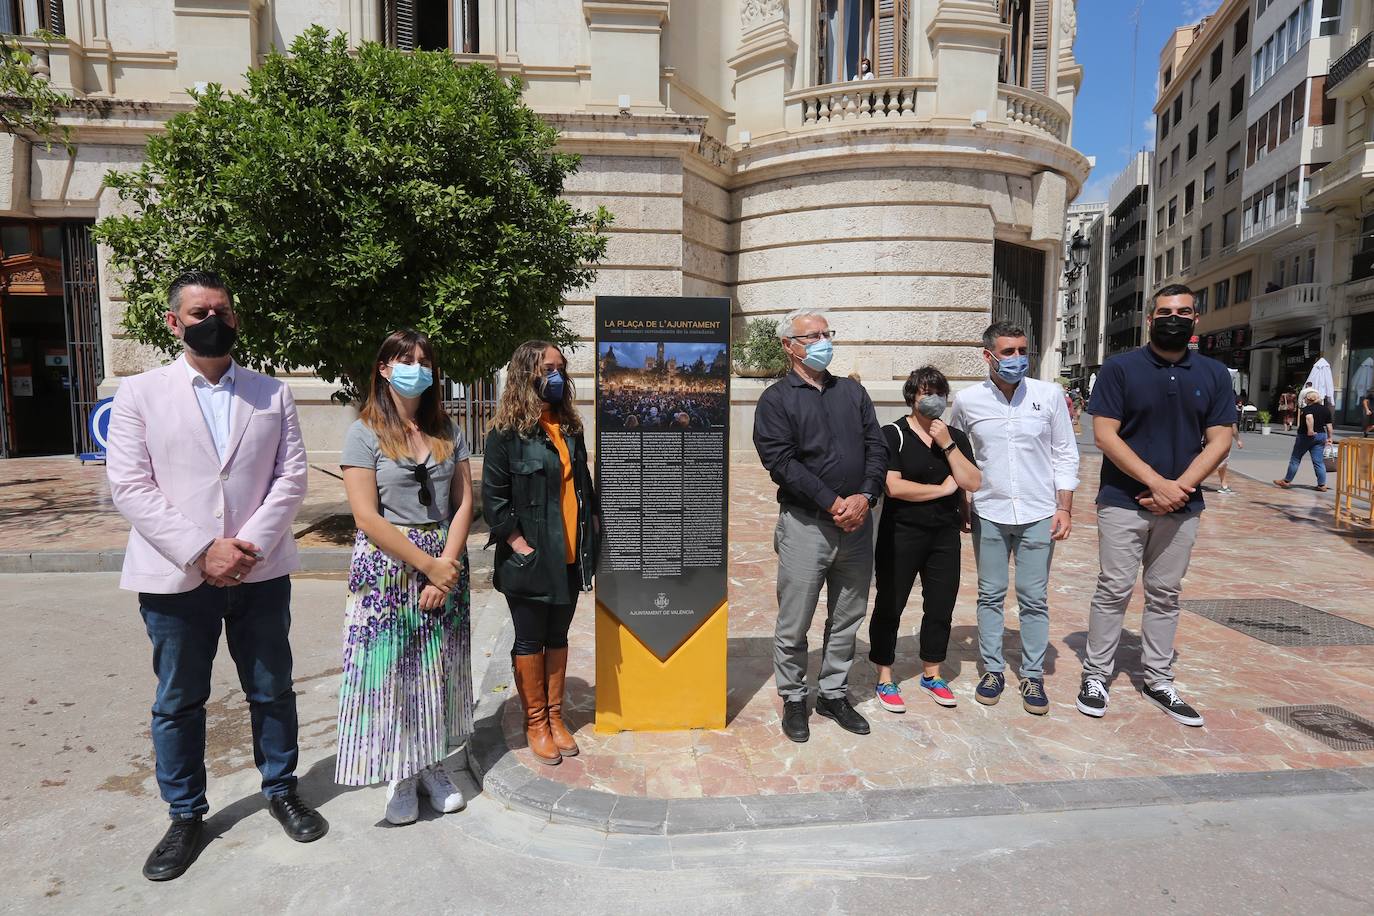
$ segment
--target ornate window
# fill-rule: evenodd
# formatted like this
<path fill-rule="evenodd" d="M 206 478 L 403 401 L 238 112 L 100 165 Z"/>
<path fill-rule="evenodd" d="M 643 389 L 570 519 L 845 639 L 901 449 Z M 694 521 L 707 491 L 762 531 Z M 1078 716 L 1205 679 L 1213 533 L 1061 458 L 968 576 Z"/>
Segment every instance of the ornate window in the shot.
<path fill-rule="evenodd" d="M 1010 26 L 1010 35 L 1004 40 L 999 77 L 1000 82 L 1042 92 L 1047 92 L 1048 83 L 1050 32 L 1053 4 L 1052 0 L 998 0 L 1002 22 Z"/>
<path fill-rule="evenodd" d="M 0 0 L 0 34 L 31 34 L 45 29 L 60 35 L 64 34 L 63 21 L 63 12 L 61 0 Z"/>
<path fill-rule="evenodd" d="M 866 78 L 886 78 L 908 75 L 908 20 L 910 0 L 815 0 L 816 20 L 816 83 L 823 84 Z M 861 72 L 861 63 L 864 59 L 870 63 L 872 77 Z"/>
<path fill-rule="evenodd" d="M 381 28 L 383 41 L 387 46 L 403 50 L 441 50 L 452 49 L 455 53 L 476 54 L 479 50 L 477 0 L 381 0 Z"/>

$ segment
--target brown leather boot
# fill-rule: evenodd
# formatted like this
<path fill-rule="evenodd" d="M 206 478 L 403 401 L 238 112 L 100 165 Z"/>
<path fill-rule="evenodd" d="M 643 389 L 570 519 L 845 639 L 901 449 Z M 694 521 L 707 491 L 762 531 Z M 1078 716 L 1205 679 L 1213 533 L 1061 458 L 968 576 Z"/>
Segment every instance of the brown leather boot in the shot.
<path fill-rule="evenodd" d="M 545 663 L 548 719 L 550 733 L 560 755 L 567 757 L 575 756 L 580 752 L 574 737 L 563 721 L 561 711 L 564 697 L 568 647 L 556 649 L 547 649 L 545 653 Z"/>
<path fill-rule="evenodd" d="M 527 744 L 535 757 L 542 763 L 553 765 L 560 763 L 562 759 L 550 733 L 547 709 L 545 678 L 545 656 L 543 652 L 533 655 L 514 655 L 514 666 L 516 687 L 525 712 Z"/>

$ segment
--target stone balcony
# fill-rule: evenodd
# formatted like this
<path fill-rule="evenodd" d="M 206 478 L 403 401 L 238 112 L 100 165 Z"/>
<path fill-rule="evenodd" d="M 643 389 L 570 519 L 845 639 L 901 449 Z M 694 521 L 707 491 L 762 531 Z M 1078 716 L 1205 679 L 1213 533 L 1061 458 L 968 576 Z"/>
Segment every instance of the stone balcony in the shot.
<path fill-rule="evenodd" d="M 1292 285 L 1277 291 L 1256 296 L 1252 307 L 1251 320 L 1255 323 L 1276 321 L 1299 318 L 1316 318 L 1325 317 L 1327 313 L 1327 285 L 1318 283 Z"/>
<path fill-rule="evenodd" d="M 1327 93 L 1330 98 L 1349 100 L 1355 99 L 1374 86 L 1374 33 L 1366 35 L 1330 65 L 1327 80 Z"/>
<path fill-rule="evenodd" d="M 1356 146 L 1312 175 L 1308 203 L 1322 209 L 1344 204 L 1357 204 L 1374 182 L 1374 142 L 1365 142 Z"/>

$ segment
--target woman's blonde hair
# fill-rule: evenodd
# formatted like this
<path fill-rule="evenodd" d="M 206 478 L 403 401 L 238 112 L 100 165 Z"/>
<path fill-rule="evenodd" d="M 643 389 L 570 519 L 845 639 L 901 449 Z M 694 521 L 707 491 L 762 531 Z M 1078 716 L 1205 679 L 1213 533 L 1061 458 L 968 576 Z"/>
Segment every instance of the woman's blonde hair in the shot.
<path fill-rule="evenodd" d="M 1304 393 L 1304 403 L 1314 403 L 1322 401 L 1322 395 L 1317 389 L 1310 389 Z"/>
<path fill-rule="evenodd" d="M 528 340 L 517 347 L 507 367 L 505 383 L 492 424 L 494 430 L 513 431 L 526 437 L 534 433 L 546 408 L 552 409 L 563 429 L 575 433 L 582 432 L 582 422 L 575 406 L 575 390 L 573 381 L 566 371 L 566 358 L 558 345 L 542 340 Z M 560 404 L 550 405 L 541 398 L 543 376 L 544 351 L 550 347 L 554 348 L 564 360 L 565 396 Z"/>
<path fill-rule="evenodd" d="M 418 345 L 424 358 L 435 366 L 434 352 L 428 337 L 412 329 L 402 329 L 392 333 L 384 340 L 374 361 L 368 397 L 360 413 L 362 421 L 377 435 L 380 450 L 393 461 L 400 462 L 409 455 L 409 431 L 394 402 L 389 382 L 381 373 L 381 369 L 395 360 L 410 356 Z M 414 422 L 427 439 L 433 461 L 440 464 L 452 454 L 454 446 L 453 422 L 444 409 L 440 394 L 440 379 L 436 380 L 421 396 Z M 422 456 L 409 456 L 418 461 Z"/>

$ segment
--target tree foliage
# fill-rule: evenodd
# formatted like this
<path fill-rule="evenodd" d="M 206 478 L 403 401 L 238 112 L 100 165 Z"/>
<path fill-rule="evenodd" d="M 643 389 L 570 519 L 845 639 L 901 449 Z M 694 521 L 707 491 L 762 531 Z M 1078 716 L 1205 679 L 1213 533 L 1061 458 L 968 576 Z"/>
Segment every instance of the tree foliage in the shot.
<path fill-rule="evenodd" d="M 33 55 L 16 36 L 0 36 L 0 126 L 5 132 L 36 137 L 50 145 L 54 138 L 58 139 L 70 153 L 74 152 L 69 128 L 57 126 L 57 117 L 61 109 L 73 105 L 71 96 L 54 90 L 46 80 L 38 76 L 32 69 Z M 34 36 L 46 42 L 51 38 L 49 33 L 41 32 Z"/>
<path fill-rule="evenodd" d="M 196 108 L 169 121 L 165 134 L 149 140 L 144 164 L 136 171 L 110 174 L 105 181 L 134 212 L 108 217 L 97 226 L 97 239 L 112 248 L 112 264 L 124 277 L 127 329 L 138 339 L 173 353 L 175 344 L 164 323 L 166 284 L 189 266 L 219 271 L 235 292 L 242 324 L 236 358 L 266 371 L 307 366 L 355 397 L 384 335 L 401 326 L 414 327 L 434 339 L 440 367 L 451 378 L 474 381 L 503 365 L 518 342 L 537 335 L 567 344 L 573 338 L 560 313 L 564 293 L 589 282 L 604 251 L 608 212 L 580 212 L 558 196 L 578 157 L 553 151 L 557 132 L 521 102 L 519 85 L 480 65 L 459 66 L 448 52 L 401 53 L 370 42 L 350 53 L 345 37 L 314 27 L 247 75 L 247 90 L 230 94 L 214 84 L 197 96 Z"/>

